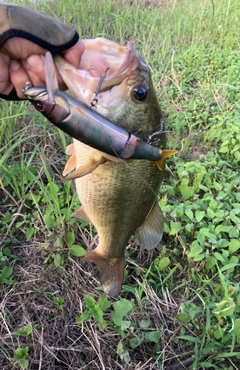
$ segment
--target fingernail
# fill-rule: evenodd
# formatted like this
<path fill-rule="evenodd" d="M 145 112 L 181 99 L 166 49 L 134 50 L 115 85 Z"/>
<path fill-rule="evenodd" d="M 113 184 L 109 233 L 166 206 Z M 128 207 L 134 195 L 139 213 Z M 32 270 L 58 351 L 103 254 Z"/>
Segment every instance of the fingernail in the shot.
<path fill-rule="evenodd" d="M 20 63 L 15 60 L 12 60 L 10 63 L 10 69 L 13 71 L 15 71 L 19 69 L 21 65 L 20 64 Z"/>

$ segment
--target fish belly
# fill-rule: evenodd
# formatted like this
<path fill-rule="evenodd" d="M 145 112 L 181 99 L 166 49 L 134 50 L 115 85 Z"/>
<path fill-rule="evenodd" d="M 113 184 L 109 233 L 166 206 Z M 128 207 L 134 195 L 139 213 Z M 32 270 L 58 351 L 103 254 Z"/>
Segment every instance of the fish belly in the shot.
<path fill-rule="evenodd" d="M 131 161 L 123 161 L 118 163 L 109 161 L 97 167 L 94 171 L 87 175 L 76 180 L 76 188 L 80 202 L 91 223 L 95 226 L 98 232 L 102 253 L 109 258 L 116 258 L 124 255 L 124 251 L 130 237 L 143 222 L 156 200 L 157 193 L 163 176 L 163 172 L 159 170 L 154 162 L 141 160 L 133 160 Z M 97 151 L 76 140 L 75 139 L 74 144 L 77 168 L 83 165 L 99 154 Z"/>

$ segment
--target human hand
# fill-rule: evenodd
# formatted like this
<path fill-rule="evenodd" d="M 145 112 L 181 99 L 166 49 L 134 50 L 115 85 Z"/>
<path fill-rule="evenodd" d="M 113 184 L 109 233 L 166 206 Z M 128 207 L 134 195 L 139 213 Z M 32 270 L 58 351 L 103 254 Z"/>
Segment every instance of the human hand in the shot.
<path fill-rule="evenodd" d="M 34 86 L 45 86 L 44 57 L 47 50 L 39 46 L 28 40 L 22 38 L 14 37 L 5 42 L 0 49 L 0 94 L 9 95 L 15 87 L 18 98 L 25 99 L 25 96 L 22 91 L 23 88 L 27 82 L 31 82 Z M 83 42 L 79 40 L 75 45 L 61 54 L 66 61 L 78 68 L 82 54 L 84 50 L 84 46 Z M 66 89 L 66 86 L 57 70 L 56 70 L 58 79 L 59 87 L 62 90 Z"/>
<path fill-rule="evenodd" d="M 10 100 L 24 99 L 25 97 L 21 90 L 25 86 L 26 82 L 30 82 L 34 85 L 45 85 L 44 58 L 46 51 L 60 54 L 71 64 L 78 67 L 84 48 L 84 44 L 80 41 L 77 32 L 72 28 L 62 23 L 56 19 L 52 18 L 41 12 L 36 11 L 32 9 L 6 3 L 0 3 L 0 97 Z M 59 86 L 62 89 L 66 88 L 59 74 L 57 73 Z"/>

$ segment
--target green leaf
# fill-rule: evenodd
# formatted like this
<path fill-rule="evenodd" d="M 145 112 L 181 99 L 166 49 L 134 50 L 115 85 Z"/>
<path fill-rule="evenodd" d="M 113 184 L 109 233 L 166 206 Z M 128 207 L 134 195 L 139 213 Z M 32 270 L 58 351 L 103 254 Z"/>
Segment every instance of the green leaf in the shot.
<path fill-rule="evenodd" d="M 91 313 L 88 311 L 84 311 L 82 314 L 76 317 L 76 321 L 77 325 L 81 325 L 84 321 L 89 320 L 91 317 Z"/>
<path fill-rule="evenodd" d="M 227 298 L 229 299 L 223 300 L 217 304 L 213 312 L 217 317 L 219 320 L 221 317 L 225 317 L 230 316 L 234 313 L 235 309 L 235 303 L 232 298 Z"/>
<path fill-rule="evenodd" d="M 148 328 L 149 327 L 151 322 L 149 321 L 151 320 L 146 319 L 148 320 L 141 320 L 139 324 L 140 328 Z"/>
<path fill-rule="evenodd" d="M 215 181 L 213 183 L 214 188 L 218 191 L 221 191 L 222 189 L 222 185 L 219 183 Z"/>
<path fill-rule="evenodd" d="M 221 146 L 221 148 L 219 150 L 220 153 L 227 153 L 229 150 L 228 146 Z"/>
<path fill-rule="evenodd" d="M 192 210 L 188 208 L 186 210 L 185 208 L 185 213 L 192 222 L 194 216 Z"/>
<path fill-rule="evenodd" d="M 215 213 L 212 209 L 208 207 L 207 210 L 207 214 L 208 218 L 212 219 L 213 217 L 214 219 Z"/>
<path fill-rule="evenodd" d="M 237 225 L 240 224 L 240 218 L 236 216 L 233 210 L 231 210 L 229 214 L 230 218 L 232 221 L 233 222 Z"/>
<path fill-rule="evenodd" d="M 100 295 L 98 300 L 98 304 L 100 308 L 102 311 L 106 311 L 112 304 L 112 302 L 108 300 L 109 299 L 105 296 L 107 295 Z"/>
<path fill-rule="evenodd" d="M 55 267 L 57 268 L 61 265 L 63 264 L 64 260 L 64 256 L 61 256 L 63 255 L 56 253 L 58 254 L 53 254 L 53 258 Z"/>
<path fill-rule="evenodd" d="M 236 239 L 232 239 L 229 244 L 229 252 L 232 253 L 236 252 L 240 247 L 240 241 Z"/>
<path fill-rule="evenodd" d="M 197 222 L 199 222 L 204 218 L 205 214 L 205 213 L 206 212 L 197 210 L 195 213 L 196 218 Z"/>
<path fill-rule="evenodd" d="M 215 231 L 217 235 L 220 233 L 224 233 L 222 232 L 226 233 L 229 233 L 230 231 L 233 227 L 231 226 L 221 224 L 219 225 L 215 228 Z"/>
<path fill-rule="evenodd" d="M 10 257 L 12 253 L 11 252 L 10 248 L 6 247 L 4 247 L 2 253 L 3 251 L 3 255 L 9 257 Z"/>
<path fill-rule="evenodd" d="M 12 274 L 13 270 L 12 268 L 8 266 L 4 266 L 1 272 L 0 277 L 0 282 L 5 282 L 5 280 L 9 278 Z"/>
<path fill-rule="evenodd" d="M 22 328 L 16 331 L 15 332 L 14 334 L 21 336 L 27 336 L 31 334 L 33 329 L 33 328 L 32 324 L 28 324 L 26 325 Z"/>
<path fill-rule="evenodd" d="M 195 240 L 191 245 L 190 250 L 187 255 L 188 255 L 189 258 L 195 258 L 200 255 L 203 249 Z"/>
<path fill-rule="evenodd" d="M 145 333 L 145 336 L 146 342 L 151 342 L 158 343 L 159 339 L 161 335 L 161 332 L 159 331 L 153 331 Z"/>
<path fill-rule="evenodd" d="M 27 229 L 26 235 L 26 239 L 29 240 L 30 240 L 32 236 L 34 233 L 34 228 L 30 227 Z"/>
<path fill-rule="evenodd" d="M 55 221 L 54 217 L 50 215 L 46 214 L 45 214 L 43 218 L 44 218 L 44 221 L 47 227 L 52 228 L 54 228 L 56 224 Z"/>
<path fill-rule="evenodd" d="M 215 256 L 217 260 L 222 261 L 220 262 L 225 263 L 225 259 L 223 257 L 219 252 L 215 252 L 214 255 Z"/>
<path fill-rule="evenodd" d="M 223 272 L 227 270 L 232 269 L 237 266 L 238 266 L 238 263 L 232 262 L 234 263 L 228 263 L 228 264 L 223 266 L 220 270 L 222 272 Z"/>
<path fill-rule="evenodd" d="M 177 338 L 189 341 L 193 343 L 201 344 L 202 342 L 199 338 L 187 335 L 183 335 L 181 336 L 177 336 Z"/>
<path fill-rule="evenodd" d="M 186 200 L 190 198 L 193 194 L 193 189 L 188 186 L 189 180 L 190 179 L 184 178 L 183 178 L 180 186 L 179 187 L 181 194 L 184 200 Z"/>
<path fill-rule="evenodd" d="M 216 356 L 218 358 L 222 358 L 237 357 L 235 358 L 240 359 L 240 352 L 227 352 L 225 353 L 221 353 Z"/>
<path fill-rule="evenodd" d="M 170 259 L 167 257 L 162 257 L 158 262 L 157 266 L 160 271 L 161 271 L 167 267 L 170 263 Z"/>
<path fill-rule="evenodd" d="M 182 226 L 180 222 L 175 222 L 171 221 L 170 226 L 170 233 L 168 234 L 172 235 L 176 235 L 182 228 Z"/>
<path fill-rule="evenodd" d="M 28 369 L 29 364 L 29 360 L 27 359 L 23 359 L 22 361 L 21 359 L 20 366 L 24 369 Z"/>
<path fill-rule="evenodd" d="M 121 329 L 122 331 L 126 330 L 130 327 L 131 323 L 131 321 L 123 320 L 122 319 L 121 325 Z"/>
<path fill-rule="evenodd" d="M 86 303 L 86 306 L 90 309 L 94 308 L 96 304 L 96 303 L 93 297 L 89 295 L 84 295 L 84 299 Z"/>
<path fill-rule="evenodd" d="M 221 339 L 223 337 L 224 331 L 219 325 L 217 325 L 217 329 L 215 330 L 214 331 L 214 337 L 217 339 Z"/>
<path fill-rule="evenodd" d="M 201 366 L 204 368 L 216 369 L 217 370 L 219 369 L 219 367 L 210 362 L 209 362 L 203 361 L 205 362 L 201 362 Z"/>
<path fill-rule="evenodd" d="M 75 240 L 74 232 L 72 231 L 71 231 L 67 233 L 66 238 L 66 242 L 69 249 L 73 244 Z"/>
<path fill-rule="evenodd" d="M 120 341 L 117 346 L 117 353 L 124 362 L 128 364 L 131 361 L 129 353 L 124 347 L 122 341 Z"/>
<path fill-rule="evenodd" d="M 240 342 L 240 318 L 237 318 L 235 322 L 235 327 L 234 331 L 237 338 L 238 342 Z"/>
<path fill-rule="evenodd" d="M 138 339 L 140 338 L 132 338 L 129 340 L 129 344 L 132 349 L 134 349 L 139 346 L 142 342 L 143 340 Z"/>
<path fill-rule="evenodd" d="M 70 252 L 70 254 L 74 256 L 79 257 L 85 256 L 87 252 L 86 251 L 84 248 L 78 245 L 74 245 L 76 244 L 73 245 L 69 248 Z"/>
<path fill-rule="evenodd" d="M 131 313 L 133 306 L 132 302 L 124 298 L 122 298 L 112 306 L 115 308 L 112 314 L 112 319 L 115 325 L 120 327 L 124 317 Z"/>
<path fill-rule="evenodd" d="M 216 258 L 213 256 L 208 256 L 206 259 L 206 265 L 205 263 L 206 270 L 210 270 L 212 267 L 216 265 Z"/>
<path fill-rule="evenodd" d="M 229 232 L 229 237 L 232 238 L 238 238 L 239 234 L 239 231 L 234 227 L 233 226 Z"/>
<path fill-rule="evenodd" d="M 107 327 L 108 323 L 102 318 L 100 321 L 99 319 L 97 325 L 99 330 L 102 331 L 104 331 Z"/>
<path fill-rule="evenodd" d="M 22 348 L 17 348 L 14 353 L 13 360 L 14 361 L 18 361 L 24 359 L 25 359 L 25 358 L 28 354 L 29 347 L 24 347 Z"/>

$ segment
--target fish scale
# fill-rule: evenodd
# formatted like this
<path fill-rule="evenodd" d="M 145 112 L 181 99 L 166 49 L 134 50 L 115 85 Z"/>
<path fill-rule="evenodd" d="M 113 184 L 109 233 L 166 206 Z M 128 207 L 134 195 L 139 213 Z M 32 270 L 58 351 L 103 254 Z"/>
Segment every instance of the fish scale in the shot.
<path fill-rule="evenodd" d="M 100 280 L 104 291 L 111 296 L 118 296 L 123 281 L 124 259 L 125 249 L 130 238 L 134 233 L 140 245 L 149 250 L 154 248 L 161 241 L 163 230 L 163 217 L 158 204 L 157 196 L 164 172 L 159 170 L 155 162 L 148 160 L 130 160 L 126 161 L 107 157 L 102 153 L 74 139 L 74 142 L 66 151 L 72 155 L 65 168 L 64 173 L 70 172 L 75 169 L 71 178 L 76 178 L 76 189 L 81 205 L 80 209 L 74 212 L 73 216 L 86 220 L 96 227 L 99 238 L 99 245 L 82 258 L 82 262 L 86 261 L 95 263 L 100 268 Z M 151 134 L 159 130 L 160 121 L 163 117 L 155 93 L 151 79 L 149 68 L 130 42 L 126 48 L 119 49 L 119 45 L 104 39 L 91 40 L 90 45 L 88 40 L 82 40 L 85 44 L 85 54 L 81 63 L 84 65 L 84 58 L 89 61 L 97 68 L 97 59 L 91 59 L 91 53 L 94 47 L 100 52 L 108 53 L 108 48 L 112 61 L 114 56 L 114 47 L 116 47 L 116 70 L 111 70 L 107 82 L 107 88 L 103 87 L 103 91 L 98 94 L 97 111 L 116 124 L 139 136 L 146 141 Z M 94 91 L 88 91 L 86 78 L 83 87 L 78 77 L 79 72 L 83 76 L 83 71 L 77 70 L 57 57 L 56 64 L 65 83 L 79 100 L 88 101 L 89 105 L 94 95 Z M 143 101 L 137 101 L 134 94 L 134 89 L 139 86 L 147 89 L 147 94 Z M 164 123 L 156 145 L 162 149 L 166 148 L 166 138 Z M 119 50 L 125 55 L 118 64 Z M 123 76 L 122 80 L 117 73 L 118 67 Z M 129 55 L 134 57 L 134 63 L 129 59 Z M 104 64 L 101 68 L 105 70 L 108 66 Z M 90 75 L 89 86 L 93 86 Z M 111 72 L 114 77 L 111 86 Z"/>
<path fill-rule="evenodd" d="M 89 218 L 98 230 L 99 238 L 104 249 L 111 249 L 109 244 L 114 244 L 114 254 L 118 255 L 122 255 L 122 243 L 126 243 L 131 235 L 135 232 L 136 228 L 141 225 L 156 199 L 156 195 L 162 179 L 162 174 L 154 163 L 149 161 L 135 161 L 124 163 L 116 163 L 108 161 L 104 164 L 99 166 L 90 174 L 80 178 L 76 179 L 76 189 L 80 200 Z M 74 145 L 75 151 L 77 158 L 75 167 L 79 167 L 93 157 L 95 150 L 78 141 L 74 140 Z M 120 224 L 118 219 L 123 220 Z"/>

